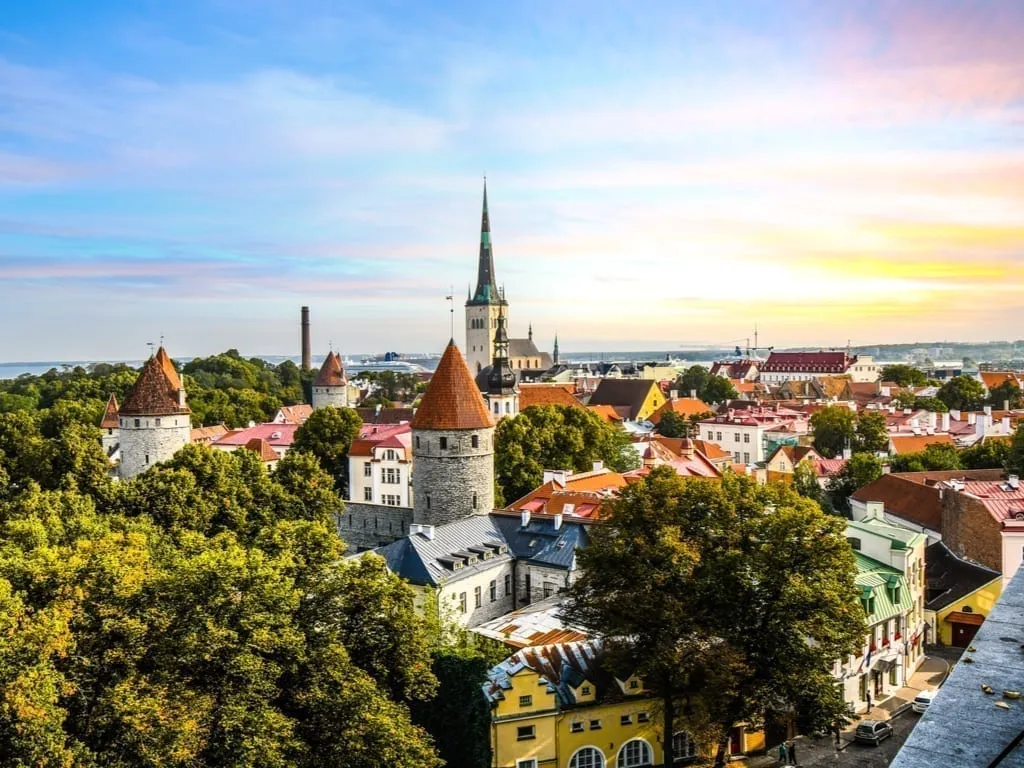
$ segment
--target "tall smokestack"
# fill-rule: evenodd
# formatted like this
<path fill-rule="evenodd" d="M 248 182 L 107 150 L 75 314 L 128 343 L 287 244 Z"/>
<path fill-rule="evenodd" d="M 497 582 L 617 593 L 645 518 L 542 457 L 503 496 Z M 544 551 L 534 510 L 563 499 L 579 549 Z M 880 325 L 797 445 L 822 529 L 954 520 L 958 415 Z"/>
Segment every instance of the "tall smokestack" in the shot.
<path fill-rule="evenodd" d="M 304 305 L 301 309 L 301 337 L 302 359 L 302 370 L 307 371 L 311 370 L 311 347 L 310 330 L 309 307 Z"/>

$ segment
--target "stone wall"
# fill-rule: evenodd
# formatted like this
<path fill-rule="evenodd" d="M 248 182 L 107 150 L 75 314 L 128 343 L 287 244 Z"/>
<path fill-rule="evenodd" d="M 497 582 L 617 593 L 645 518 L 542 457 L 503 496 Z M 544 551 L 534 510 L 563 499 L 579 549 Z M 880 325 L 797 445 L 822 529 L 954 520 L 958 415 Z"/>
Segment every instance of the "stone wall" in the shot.
<path fill-rule="evenodd" d="M 439 525 L 472 515 L 489 513 L 494 507 L 494 428 L 452 431 L 413 430 L 413 453 L 415 469 L 413 474 L 414 522 L 426 524 Z M 477 447 L 472 446 L 473 437 L 477 437 Z M 446 440 L 446 448 L 441 448 L 441 440 Z"/>
<path fill-rule="evenodd" d="M 156 464 L 169 459 L 179 450 L 190 442 L 191 424 L 189 415 L 173 415 L 158 417 L 140 417 L 122 416 L 119 420 L 120 461 L 119 476 L 123 479 L 128 479 L 137 475 Z"/>
<path fill-rule="evenodd" d="M 950 489 L 943 489 L 942 527 L 942 540 L 952 552 L 978 562 L 997 571 L 1002 572 L 1002 547 L 1001 526 L 979 500 Z"/>
<path fill-rule="evenodd" d="M 312 389 L 312 405 L 313 409 L 329 406 L 340 408 L 348 407 L 348 390 L 347 386 L 314 386 Z"/>
<path fill-rule="evenodd" d="M 521 606 L 539 601 L 565 590 L 575 582 L 578 576 L 578 572 L 540 566 L 523 562 L 519 562 L 516 569 L 517 593 L 517 605 Z M 527 589 L 527 577 L 529 577 L 529 589 Z"/>
<path fill-rule="evenodd" d="M 388 544 L 408 534 L 409 526 L 413 519 L 413 508 L 345 501 L 345 510 L 337 520 L 339 536 L 346 542 L 348 555 Z"/>

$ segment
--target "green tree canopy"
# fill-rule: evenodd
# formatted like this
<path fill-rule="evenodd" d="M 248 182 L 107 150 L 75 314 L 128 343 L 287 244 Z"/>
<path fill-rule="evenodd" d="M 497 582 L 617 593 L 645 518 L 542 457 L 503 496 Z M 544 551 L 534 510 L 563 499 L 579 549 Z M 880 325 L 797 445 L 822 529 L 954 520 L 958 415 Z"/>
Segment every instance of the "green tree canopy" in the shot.
<path fill-rule="evenodd" d="M 893 382 L 905 387 L 912 386 L 925 386 L 927 383 L 927 377 L 923 371 L 913 366 L 905 364 L 892 364 L 883 367 L 881 375 L 881 380 L 887 382 Z"/>
<path fill-rule="evenodd" d="M 962 467 L 967 469 L 1004 468 L 1007 464 L 1010 455 L 1011 441 L 1007 439 L 987 439 L 959 452 L 959 457 Z"/>
<path fill-rule="evenodd" d="M 816 450 L 823 456 L 827 458 L 833 458 L 841 454 L 846 447 L 853 445 L 856 435 L 856 414 L 846 406 L 838 405 L 830 405 L 812 415 L 810 421 Z"/>
<path fill-rule="evenodd" d="M 954 445 L 937 443 L 926 446 L 923 451 L 895 456 L 891 459 L 891 471 L 896 472 L 909 472 L 964 469 L 958 449 Z"/>
<path fill-rule="evenodd" d="M 946 413 L 950 410 L 943 401 L 936 397 L 916 397 L 911 407 L 917 409 L 921 409 L 937 413 Z"/>
<path fill-rule="evenodd" d="M 504 499 L 508 502 L 518 499 L 542 483 L 544 469 L 567 469 L 579 472 L 590 470 L 596 460 L 617 471 L 626 471 L 639 466 L 639 458 L 631 446 L 628 435 L 616 426 L 607 423 L 594 413 L 584 408 L 554 405 L 529 407 L 513 418 L 502 419 L 497 425 L 495 440 L 495 475 Z"/>
<path fill-rule="evenodd" d="M 1024 424 L 1020 424 L 1016 429 L 1011 438 L 1005 462 L 1006 469 L 1010 472 L 1020 475 L 1024 475 Z"/>
<path fill-rule="evenodd" d="M 951 378 L 940 387 L 937 396 L 949 409 L 966 410 L 977 410 L 982 407 L 985 397 L 985 390 L 980 381 L 969 376 L 962 375 Z"/>
<path fill-rule="evenodd" d="M 338 408 L 331 406 L 316 408 L 309 417 L 295 432 L 292 450 L 314 456 L 326 472 L 335 478 L 337 488 L 342 491 L 347 487 L 348 475 L 348 453 L 352 443 L 358 436 L 363 422 L 355 410 L 348 408 Z"/>
<path fill-rule="evenodd" d="M 833 507 L 844 512 L 849 512 L 849 497 L 856 491 L 881 477 L 883 470 L 882 461 L 872 454 L 864 453 L 853 454 L 839 472 L 830 479 L 827 486 Z"/>
<path fill-rule="evenodd" d="M 629 485 L 612 505 L 610 519 L 592 531 L 591 545 L 578 553 L 583 575 L 572 588 L 568 617 L 607 638 L 613 670 L 621 677 L 635 673 L 661 702 L 665 722 L 661 742 L 668 745 L 686 703 L 690 720 L 704 720 L 720 745 L 715 764 L 724 765 L 729 731 L 738 722 L 761 724 L 767 714 L 789 712 L 799 701 L 804 719 L 820 728 L 845 718 L 845 708 L 830 673 L 835 660 L 855 650 L 864 636 L 864 619 L 854 584 L 855 567 L 842 520 L 824 514 L 819 506 L 780 484 L 759 487 L 745 478 L 727 477 L 722 483 L 681 479 L 670 468 L 655 468 L 645 480 Z M 673 766 L 672 750 L 666 750 L 665 766 Z"/>
<path fill-rule="evenodd" d="M 997 409 L 1003 409 L 1007 406 L 1011 409 L 1019 409 L 1022 405 L 1022 394 L 1020 389 L 1014 381 L 1007 380 L 998 386 L 989 390 L 989 395 L 987 399 L 988 404 Z"/>
<path fill-rule="evenodd" d="M 685 370 L 676 380 L 674 386 L 682 396 L 688 397 L 695 391 L 697 397 L 707 403 L 718 404 L 737 397 L 737 390 L 727 378 L 716 375 L 712 375 L 706 367 L 699 365 L 693 365 Z"/>
<path fill-rule="evenodd" d="M 880 411 L 870 411 L 866 410 L 857 415 L 853 448 L 857 452 L 882 453 L 888 450 L 889 437 L 887 417 L 885 413 Z"/>
<path fill-rule="evenodd" d="M 713 415 L 711 411 L 701 414 L 685 416 L 666 409 L 661 415 L 657 427 L 657 432 L 664 437 L 675 438 L 696 438 L 699 432 L 697 424 L 701 419 L 709 417 Z"/>

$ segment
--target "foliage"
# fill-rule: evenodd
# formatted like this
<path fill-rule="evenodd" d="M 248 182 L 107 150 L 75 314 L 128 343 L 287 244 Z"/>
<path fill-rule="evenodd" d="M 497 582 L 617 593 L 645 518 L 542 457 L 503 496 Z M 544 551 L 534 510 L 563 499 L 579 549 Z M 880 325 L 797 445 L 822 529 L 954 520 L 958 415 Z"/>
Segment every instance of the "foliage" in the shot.
<path fill-rule="evenodd" d="M 1019 409 L 1022 405 L 1022 394 L 1020 389 L 1014 381 L 1008 380 L 995 387 L 990 389 L 987 401 L 993 408 L 1002 409 L 1007 405 L 1011 409 Z"/>
<path fill-rule="evenodd" d="M 358 436 L 363 421 L 354 409 L 326 406 L 315 410 L 295 432 L 292 448 L 296 452 L 309 454 L 316 458 L 322 468 L 335 479 L 336 488 L 343 490 L 347 487 L 348 475 L 348 453 L 352 443 Z"/>
<path fill-rule="evenodd" d="M 697 397 L 707 403 L 718 404 L 737 397 L 737 391 L 730 381 L 724 377 L 711 374 L 708 369 L 700 365 L 692 365 L 677 378 L 673 388 L 677 389 L 682 395 L 688 397 L 695 391 Z"/>
<path fill-rule="evenodd" d="M 827 486 L 833 507 L 844 512 L 849 511 L 849 497 L 856 491 L 881 477 L 883 469 L 881 460 L 872 454 L 866 453 L 856 453 L 845 464 L 829 481 Z"/>
<path fill-rule="evenodd" d="M 814 446 L 819 453 L 826 458 L 833 458 L 841 454 L 845 448 L 852 445 L 856 436 L 856 423 L 857 419 L 855 413 L 847 407 L 842 405 L 830 405 L 815 413 L 811 416 L 810 423 L 814 439 Z"/>
<path fill-rule="evenodd" d="M 495 475 L 504 499 L 511 501 L 518 499 L 541 484 L 544 469 L 569 469 L 575 471 L 589 471 L 595 461 L 603 461 L 608 467 L 617 471 L 626 471 L 639 465 L 639 460 L 626 433 L 614 425 L 608 424 L 593 412 L 583 408 L 553 405 L 529 407 L 515 417 L 502 419 L 497 425 L 495 437 Z"/>
<path fill-rule="evenodd" d="M 806 459 L 797 463 L 793 474 L 792 487 L 799 495 L 819 503 L 826 512 L 831 512 L 831 504 L 825 491 L 818 481 L 817 473 L 812 463 Z"/>
<path fill-rule="evenodd" d="M 918 399 L 915 393 L 912 390 L 904 389 L 899 391 L 893 396 L 892 403 L 897 407 L 901 409 L 911 408 L 915 407 L 915 404 Z"/>
<path fill-rule="evenodd" d="M 1011 443 L 1010 439 L 994 439 L 990 438 L 960 451 L 959 456 L 960 463 L 964 469 L 1004 468 L 1007 464 L 1010 457 Z"/>
<path fill-rule="evenodd" d="M 372 391 L 370 400 L 366 404 L 374 405 L 379 403 L 389 407 L 395 402 L 411 402 L 420 394 L 426 390 L 426 383 L 414 374 L 385 370 L 383 371 L 364 371 L 359 374 L 358 378 L 371 384 Z"/>
<path fill-rule="evenodd" d="M 981 382 L 969 376 L 962 375 L 951 378 L 940 387 L 937 396 L 949 409 L 966 410 L 977 410 L 982 407 L 985 397 L 985 390 Z"/>
<path fill-rule="evenodd" d="M 72 486 L 47 491 L 25 476 L 17 478 L 18 491 L 0 503 L 0 738 L 5 764 L 129 768 L 210 766 L 404 768 L 440 765 L 425 731 L 412 724 L 404 698 L 423 696 L 434 686 L 418 624 L 410 622 L 413 593 L 383 569 L 346 560 L 322 492 L 331 480 L 305 456 L 270 475 L 250 452 L 224 453 L 190 445 L 169 462 L 116 486 L 114 501 L 101 511 L 92 498 Z"/>
<path fill-rule="evenodd" d="M 1024 424 L 1020 424 L 1012 436 L 1006 458 L 1005 463 L 1007 471 L 1020 475 L 1024 475 Z"/>
<path fill-rule="evenodd" d="M 697 425 L 700 420 L 712 416 L 712 412 L 684 416 L 670 410 L 664 410 L 660 416 L 657 426 L 657 432 L 664 437 L 675 438 L 697 438 L 699 431 Z"/>
<path fill-rule="evenodd" d="M 881 380 L 887 382 L 893 382 L 903 387 L 916 386 L 925 386 L 927 383 L 927 378 L 924 372 L 913 366 L 905 364 L 892 364 L 883 367 L 881 374 Z"/>
<path fill-rule="evenodd" d="M 935 443 L 926 446 L 923 451 L 895 456 L 891 459 L 891 471 L 896 472 L 913 472 L 935 470 L 952 470 L 964 468 L 959 452 L 954 445 L 948 444 Z"/>
<path fill-rule="evenodd" d="M 937 413 L 946 413 L 950 410 L 943 401 L 936 397 L 916 397 L 911 407 L 920 410 L 925 410 Z"/>
<path fill-rule="evenodd" d="M 611 506 L 610 520 L 592 531 L 591 545 L 578 554 L 583 575 L 571 589 L 570 619 L 608 637 L 609 663 L 620 679 L 635 673 L 661 702 L 665 722 L 662 743 L 668 743 L 678 717 L 688 711 L 712 723 L 719 748 L 716 763 L 723 766 L 729 731 L 738 721 L 758 725 L 768 714 L 786 712 L 799 701 L 809 722 L 819 728 L 845 718 L 845 709 L 831 679 L 832 662 L 854 650 L 866 631 L 854 584 L 855 564 L 840 519 L 825 515 L 819 506 L 781 484 L 759 487 L 747 479 L 728 475 L 721 483 L 683 479 L 667 468 L 655 468 L 646 479 L 628 486 Z M 665 766 L 674 764 L 669 750 Z"/>
<path fill-rule="evenodd" d="M 882 453 L 887 451 L 889 441 L 888 424 L 886 414 L 880 411 L 869 411 L 865 410 L 858 415 L 856 419 L 855 435 L 853 445 L 854 452 Z"/>

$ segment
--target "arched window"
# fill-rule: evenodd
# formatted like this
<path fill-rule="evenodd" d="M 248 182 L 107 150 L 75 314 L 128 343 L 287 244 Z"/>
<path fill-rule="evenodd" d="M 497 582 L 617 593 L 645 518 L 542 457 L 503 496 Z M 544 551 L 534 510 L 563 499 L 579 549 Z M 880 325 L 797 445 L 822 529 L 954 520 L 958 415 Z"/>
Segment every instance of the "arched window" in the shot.
<path fill-rule="evenodd" d="M 587 746 L 578 750 L 573 755 L 569 763 L 569 768 L 605 768 L 605 762 L 603 754 L 596 747 Z"/>
<path fill-rule="evenodd" d="M 617 762 L 617 768 L 641 768 L 645 766 L 651 766 L 653 762 L 653 754 L 650 746 L 646 741 L 639 739 L 634 739 L 624 744 L 619 752 Z"/>
<path fill-rule="evenodd" d="M 697 754 L 697 750 L 696 743 L 688 732 L 682 731 L 674 734 L 672 739 L 673 757 L 674 761 L 687 761 L 696 758 Z"/>

